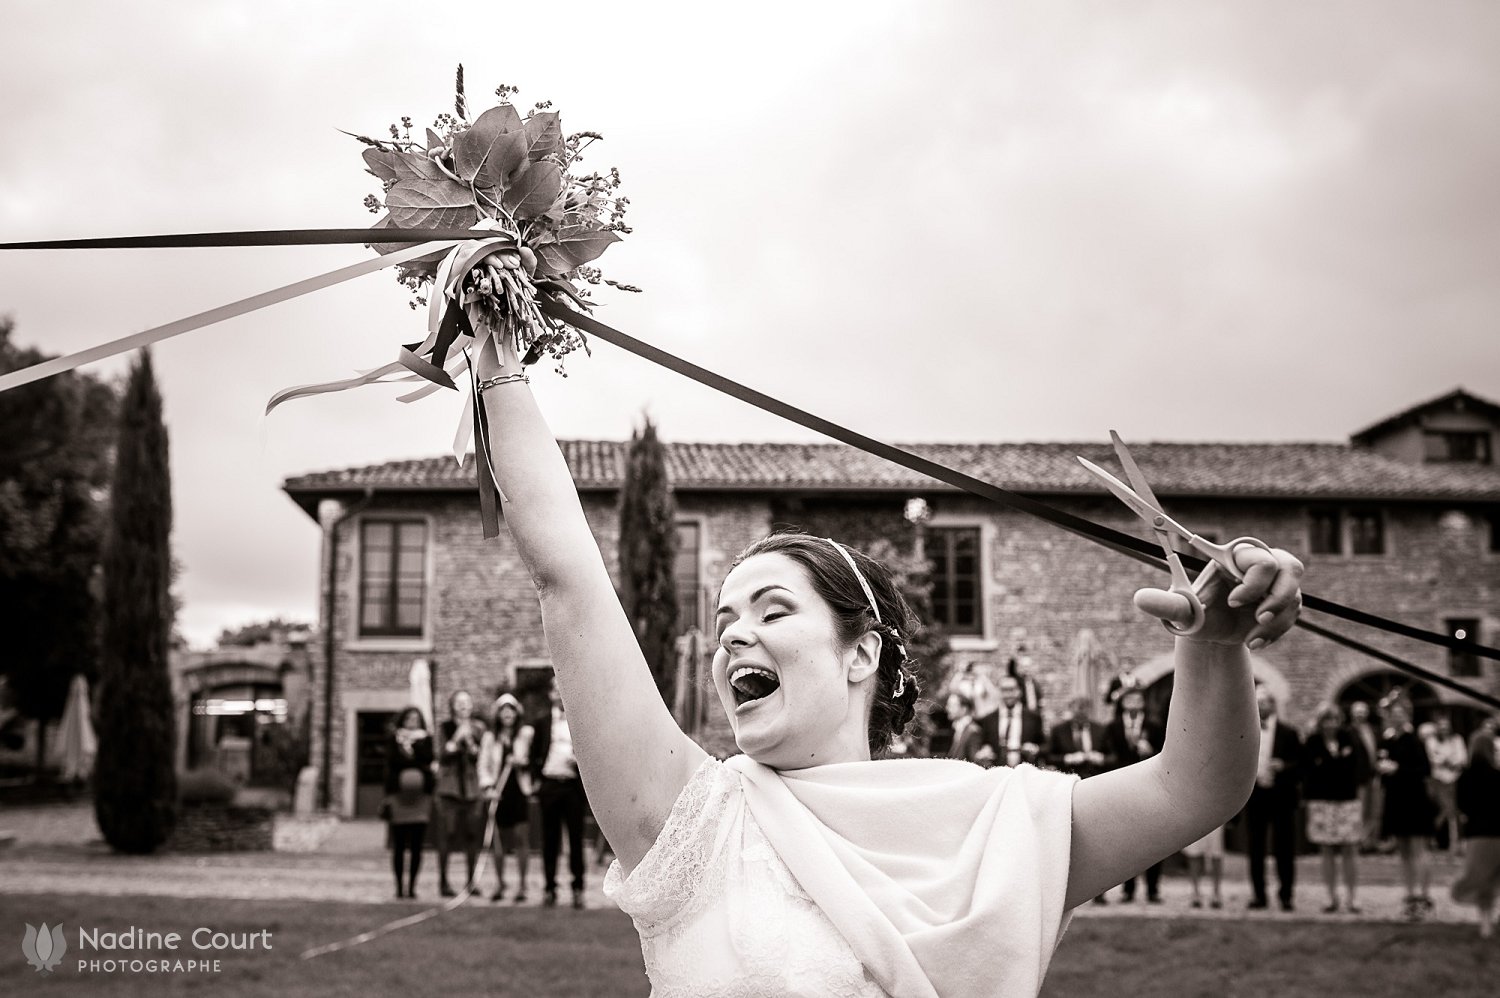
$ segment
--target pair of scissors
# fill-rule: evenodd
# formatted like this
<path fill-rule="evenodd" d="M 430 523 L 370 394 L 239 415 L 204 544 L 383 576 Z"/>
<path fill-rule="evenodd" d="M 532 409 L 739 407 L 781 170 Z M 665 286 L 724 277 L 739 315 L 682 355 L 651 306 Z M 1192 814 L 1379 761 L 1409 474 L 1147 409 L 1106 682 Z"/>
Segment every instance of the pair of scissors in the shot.
<path fill-rule="evenodd" d="M 1078 457 L 1079 462 L 1117 497 L 1149 524 L 1164 552 L 1171 579 L 1169 592 L 1186 597 L 1191 616 L 1185 623 L 1163 620 L 1166 629 L 1177 635 L 1190 635 L 1202 629 L 1206 620 L 1201 591 L 1216 573 L 1223 572 L 1237 581 L 1243 581 L 1244 575 L 1235 562 L 1234 551 L 1243 545 L 1270 551 L 1269 545 L 1255 538 L 1243 536 L 1222 544 L 1209 541 L 1183 526 L 1165 513 L 1129 451 L 1117 433 L 1110 431 L 1115 452 L 1133 487 L 1127 486 L 1114 476 L 1086 459 Z M 1207 560 L 1208 564 L 1195 580 L 1190 580 L 1171 541 L 1175 536 Z"/>

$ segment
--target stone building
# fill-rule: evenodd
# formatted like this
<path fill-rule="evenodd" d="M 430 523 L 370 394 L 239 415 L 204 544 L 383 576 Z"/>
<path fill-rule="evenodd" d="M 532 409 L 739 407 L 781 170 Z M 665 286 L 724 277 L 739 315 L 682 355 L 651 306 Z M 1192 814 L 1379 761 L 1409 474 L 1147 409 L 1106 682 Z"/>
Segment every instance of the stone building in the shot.
<path fill-rule="evenodd" d="M 680 619 L 703 625 L 719 580 L 738 551 L 779 524 L 794 525 L 864 545 L 877 536 L 924 555 L 932 570 L 934 614 L 950 636 L 949 673 L 991 673 L 1019 655 L 1029 660 L 1050 722 L 1075 690 L 1070 650 L 1083 629 L 1149 688 L 1158 708 L 1170 692 L 1170 637 L 1131 608 L 1132 591 L 1161 580 L 1153 570 L 1070 534 L 841 445 L 669 443 L 668 465 L 678 507 Z M 284 491 L 323 527 L 320 637 L 312 650 L 313 765 L 321 767 L 327 805 L 343 814 L 372 813 L 379 800 L 381 739 L 393 713 L 410 701 L 410 672 L 418 659 L 428 664 L 439 716 L 450 691 L 468 688 L 485 704 L 498 687 L 532 690 L 549 668 L 535 594 L 508 535 L 481 541 L 472 463 L 436 458 L 304 475 L 286 480 Z M 1132 443 L 1132 451 L 1169 513 L 1214 540 L 1251 533 L 1287 548 L 1307 562 L 1306 591 L 1417 626 L 1495 643 L 1500 619 L 1500 472 L 1493 463 L 1500 408 L 1461 390 L 1408 409 L 1339 443 Z M 1141 523 L 1076 464 L 1075 454 L 1114 467 L 1108 442 L 1081 444 L 928 444 L 911 448 L 931 460 L 1104 524 L 1145 536 Z M 1409 679 L 1381 661 L 1300 630 L 1255 657 L 1256 676 L 1280 694 L 1288 720 L 1304 724 L 1319 701 L 1375 698 L 1395 684 L 1410 686 L 1422 712 L 1449 703 L 1466 724 L 1470 708 L 1462 696 Z M 613 572 L 624 442 L 572 440 L 561 444 L 605 560 Z M 1500 664 L 1309 613 L 1309 618 L 1414 664 L 1500 694 Z M 710 693 L 698 736 L 723 751 L 725 725 Z M 925 500 L 925 521 L 907 520 L 908 501 Z M 701 676 L 704 658 L 689 663 Z"/>

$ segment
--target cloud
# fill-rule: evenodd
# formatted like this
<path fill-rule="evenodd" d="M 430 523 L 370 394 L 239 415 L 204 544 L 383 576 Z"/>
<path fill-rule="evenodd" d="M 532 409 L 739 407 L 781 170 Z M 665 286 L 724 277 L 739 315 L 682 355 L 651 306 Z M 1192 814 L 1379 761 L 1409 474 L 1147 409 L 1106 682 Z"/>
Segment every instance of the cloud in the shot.
<path fill-rule="evenodd" d="M 501 81 L 557 103 L 567 126 L 606 133 L 596 164 L 622 168 L 637 232 L 601 262 L 648 293 L 609 301 L 601 319 L 774 394 L 885 439 L 1085 439 L 1117 426 L 1132 439 L 1333 439 L 1456 384 L 1500 398 L 1500 358 L 1490 345 L 1500 303 L 1497 211 L 1500 10 L 1487 3 L 978 3 L 940 3 L 570 6 L 450 3 L 438 19 L 397 3 L 27 4 L 6 9 L 0 61 L 10 140 L 0 150 L 0 231 L 11 237 L 368 224 L 357 145 L 335 129 L 378 132 L 403 113 L 423 122 L 449 106 L 453 65 L 462 60 L 476 105 Z M 156 351 L 172 433 L 183 593 L 199 640 L 238 612 L 314 614 L 316 527 L 277 490 L 285 475 L 446 451 L 457 407 L 441 399 L 402 407 L 385 388 L 290 404 L 265 422 L 258 413 L 272 390 L 383 363 L 421 324 L 388 274 L 379 274 L 164 344 Z M 20 339 L 67 352 L 348 263 L 358 248 L 0 254 L 0 309 L 16 315 Z M 805 432 L 602 347 L 564 382 L 536 385 L 558 434 L 621 437 L 647 405 L 668 439 L 809 439 Z"/>

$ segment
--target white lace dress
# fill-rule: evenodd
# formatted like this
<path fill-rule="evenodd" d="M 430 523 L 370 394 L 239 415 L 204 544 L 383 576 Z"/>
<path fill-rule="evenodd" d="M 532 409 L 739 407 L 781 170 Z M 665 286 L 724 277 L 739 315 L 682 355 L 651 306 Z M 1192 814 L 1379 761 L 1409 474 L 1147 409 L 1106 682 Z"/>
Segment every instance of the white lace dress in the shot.
<path fill-rule="evenodd" d="M 603 891 L 631 916 L 640 935 L 653 998 L 880 998 L 887 994 L 870 978 L 844 938 L 799 885 L 744 805 L 740 776 L 714 758 L 704 762 L 677 799 L 657 841 L 628 878 L 616 861 L 607 873 Z"/>

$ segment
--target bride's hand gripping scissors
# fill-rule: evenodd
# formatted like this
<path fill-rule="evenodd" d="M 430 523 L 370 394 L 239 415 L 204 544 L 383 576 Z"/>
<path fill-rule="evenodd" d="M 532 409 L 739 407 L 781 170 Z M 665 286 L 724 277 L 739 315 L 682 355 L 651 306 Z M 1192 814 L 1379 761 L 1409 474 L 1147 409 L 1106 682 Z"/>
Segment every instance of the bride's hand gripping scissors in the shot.
<path fill-rule="evenodd" d="M 1185 597 L 1191 616 L 1185 624 L 1162 620 L 1162 624 L 1176 635 L 1191 635 L 1204 628 L 1205 614 L 1201 591 L 1218 572 L 1224 572 L 1237 581 L 1243 581 L 1244 575 L 1235 562 L 1234 553 L 1239 546 L 1253 546 L 1270 552 L 1270 546 L 1255 538 L 1243 536 L 1222 545 L 1209 541 L 1180 524 L 1165 513 L 1127 448 L 1116 432 L 1110 431 L 1115 451 L 1133 487 L 1127 486 L 1113 475 L 1082 457 L 1078 457 L 1079 462 L 1117 497 L 1149 524 L 1163 550 L 1171 579 L 1169 592 Z M 1174 535 L 1209 562 L 1195 580 L 1190 580 L 1172 544 Z"/>

